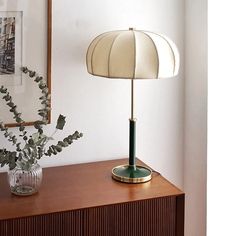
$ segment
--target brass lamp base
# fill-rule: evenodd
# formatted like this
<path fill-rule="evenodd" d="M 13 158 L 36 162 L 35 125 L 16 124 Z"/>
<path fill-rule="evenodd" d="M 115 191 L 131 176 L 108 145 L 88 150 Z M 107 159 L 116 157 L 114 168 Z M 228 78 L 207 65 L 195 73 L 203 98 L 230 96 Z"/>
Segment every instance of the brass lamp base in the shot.
<path fill-rule="evenodd" d="M 112 169 L 112 178 L 118 181 L 128 183 L 143 183 L 148 181 L 151 180 L 152 176 L 152 170 L 146 167 L 142 166 L 120 165 L 122 166 L 118 166 Z"/>

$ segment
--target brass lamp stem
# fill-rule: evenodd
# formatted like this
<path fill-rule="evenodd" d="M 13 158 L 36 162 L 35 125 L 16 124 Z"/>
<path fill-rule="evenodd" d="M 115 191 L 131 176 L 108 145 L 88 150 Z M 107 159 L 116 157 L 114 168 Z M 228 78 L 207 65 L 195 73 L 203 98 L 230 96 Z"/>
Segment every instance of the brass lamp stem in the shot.
<path fill-rule="evenodd" d="M 135 119 L 134 118 L 134 81 L 135 80 L 131 79 L 131 120 Z"/>
<path fill-rule="evenodd" d="M 129 166 L 135 169 L 135 162 L 136 156 L 135 158 L 136 152 L 135 154 L 136 138 L 136 120 L 134 118 L 134 85 L 134 81 L 135 80 L 131 79 L 131 117 L 129 123 Z"/>

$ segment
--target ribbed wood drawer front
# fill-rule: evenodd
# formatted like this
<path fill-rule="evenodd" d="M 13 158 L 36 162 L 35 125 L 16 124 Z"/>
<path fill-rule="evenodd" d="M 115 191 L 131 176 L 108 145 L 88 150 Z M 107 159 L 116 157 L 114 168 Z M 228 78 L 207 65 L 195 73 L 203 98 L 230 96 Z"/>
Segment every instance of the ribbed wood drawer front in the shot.
<path fill-rule="evenodd" d="M 176 236 L 176 197 L 174 196 L 126 203 L 92 208 L 85 209 L 76 211 L 60 212 L 52 214 L 5 220 L 0 221 L 0 236 Z"/>
<path fill-rule="evenodd" d="M 83 226 L 82 228 L 83 223 L 82 212 L 80 211 L 71 211 L 69 212 L 62 212 L 51 214 L 37 216 L 22 218 L 13 219 L 0 221 L 0 236 L 83 236 Z"/>
<path fill-rule="evenodd" d="M 85 222 L 84 227 L 84 236 L 176 236 L 176 197 L 164 197 L 166 198 L 151 199 L 143 201 L 138 201 L 134 202 L 101 207 L 96 208 L 84 209 L 84 218 Z"/>

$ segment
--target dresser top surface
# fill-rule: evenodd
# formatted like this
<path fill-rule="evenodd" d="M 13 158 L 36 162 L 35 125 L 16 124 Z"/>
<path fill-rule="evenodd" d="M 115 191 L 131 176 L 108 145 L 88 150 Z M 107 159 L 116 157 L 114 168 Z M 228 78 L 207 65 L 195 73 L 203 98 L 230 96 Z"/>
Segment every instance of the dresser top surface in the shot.
<path fill-rule="evenodd" d="M 38 194 L 26 197 L 20 197 L 12 195 L 8 186 L 6 173 L 0 173 L 0 220 L 14 218 L 46 214 L 65 211 L 76 210 L 86 208 L 95 207 L 149 199 L 161 197 L 182 195 L 184 193 L 159 174 L 154 171 L 152 180 L 148 182 L 140 184 L 128 184 L 117 182 L 111 178 L 111 169 L 116 166 L 127 163 L 127 159 L 117 159 L 119 160 L 114 160 L 72 165 L 67 166 L 44 168 L 43 171 L 43 181 Z"/>

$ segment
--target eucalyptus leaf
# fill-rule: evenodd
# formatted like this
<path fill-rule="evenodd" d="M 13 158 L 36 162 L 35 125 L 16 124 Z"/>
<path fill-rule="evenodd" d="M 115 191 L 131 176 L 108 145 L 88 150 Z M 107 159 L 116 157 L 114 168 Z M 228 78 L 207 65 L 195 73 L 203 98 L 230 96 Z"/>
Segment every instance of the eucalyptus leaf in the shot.
<path fill-rule="evenodd" d="M 6 88 L 2 86 L 1 85 L 0 92 L 4 94 L 7 93 L 7 88 Z"/>
<path fill-rule="evenodd" d="M 60 145 L 61 147 L 65 147 L 69 146 L 69 144 L 65 142 L 61 141 L 59 141 L 57 145 Z"/>
<path fill-rule="evenodd" d="M 10 107 L 13 107 L 14 105 L 15 104 L 11 101 L 6 104 Z"/>
<path fill-rule="evenodd" d="M 6 101 L 9 101 L 11 98 L 10 94 L 9 96 L 9 91 L 4 97 L 3 95 L 3 99 Z"/>
<path fill-rule="evenodd" d="M 30 70 L 29 75 L 31 78 L 35 76 L 36 74 L 36 72 L 35 71 L 31 71 Z"/>
<path fill-rule="evenodd" d="M 25 127 L 21 124 L 19 128 L 19 131 L 24 131 L 25 129 Z"/>
<path fill-rule="evenodd" d="M 46 88 L 48 86 L 46 84 L 42 83 L 43 84 L 39 84 L 39 88 L 42 89 Z"/>
<path fill-rule="evenodd" d="M 27 67 L 22 67 L 22 71 L 25 73 L 27 73 L 29 71 Z"/>
<path fill-rule="evenodd" d="M 38 83 L 39 81 L 43 80 L 43 77 L 37 76 L 34 81 Z"/>
<path fill-rule="evenodd" d="M 55 148 L 57 152 L 61 152 L 62 151 L 62 147 L 58 145 L 56 145 Z"/>
<path fill-rule="evenodd" d="M 60 114 L 57 120 L 56 130 L 57 129 L 63 130 L 64 126 L 66 122 L 65 119 L 66 117 Z"/>

